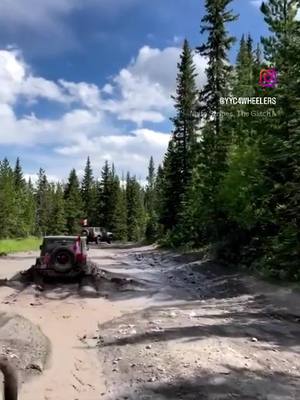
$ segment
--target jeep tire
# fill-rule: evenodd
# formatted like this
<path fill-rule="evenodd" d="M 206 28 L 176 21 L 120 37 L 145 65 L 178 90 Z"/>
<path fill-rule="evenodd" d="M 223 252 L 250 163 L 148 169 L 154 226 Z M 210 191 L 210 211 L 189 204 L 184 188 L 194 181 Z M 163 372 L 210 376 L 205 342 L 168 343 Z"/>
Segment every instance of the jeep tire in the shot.
<path fill-rule="evenodd" d="M 51 255 L 50 262 L 50 263 L 53 267 L 54 270 L 59 273 L 66 273 L 70 272 L 75 265 L 75 256 L 73 252 L 67 248 L 65 247 L 59 247 L 53 251 Z"/>

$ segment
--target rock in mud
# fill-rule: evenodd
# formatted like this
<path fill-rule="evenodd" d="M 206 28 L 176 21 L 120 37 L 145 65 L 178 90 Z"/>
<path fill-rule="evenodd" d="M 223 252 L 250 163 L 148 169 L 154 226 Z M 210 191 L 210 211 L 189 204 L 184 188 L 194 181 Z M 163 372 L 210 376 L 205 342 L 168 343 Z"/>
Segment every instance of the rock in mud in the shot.
<path fill-rule="evenodd" d="M 43 371 L 43 367 L 47 362 L 50 351 L 50 344 L 49 340 L 42 332 L 39 327 L 23 317 L 19 315 L 7 313 L 0 313 L 0 345 L 5 352 L 10 358 L 13 364 L 17 369 L 22 379 L 26 379 L 30 376 Z"/>

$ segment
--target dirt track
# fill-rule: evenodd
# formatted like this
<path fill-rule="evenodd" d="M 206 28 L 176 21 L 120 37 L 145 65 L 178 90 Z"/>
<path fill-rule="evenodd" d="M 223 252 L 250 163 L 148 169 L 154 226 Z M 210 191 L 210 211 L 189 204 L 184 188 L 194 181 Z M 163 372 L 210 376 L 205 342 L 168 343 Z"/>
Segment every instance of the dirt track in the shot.
<path fill-rule="evenodd" d="M 60 400 L 64 399 L 93 400 L 193 399 L 292 400 L 300 398 L 299 354 L 300 350 L 300 295 L 289 290 L 281 289 L 239 275 L 208 262 L 199 262 L 196 256 L 177 256 L 171 253 L 155 251 L 152 247 L 126 249 L 107 248 L 90 250 L 90 257 L 108 271 L 133 278 L 133 283 L 122 285 L 118 282 L 103 282 L 99 298 L 79 297 L 76 285 L 59 285 L 39 294 L 31 284 L 23 290 L 0 287 L 1 312 L 14 312 L 39 325 L 51 344 L 51 354 L 43 372 L 28 381 L 24 376 L 20 400 Z M 0 278 L 10 278 L 17 272 L 28 267 L 33 261 L 35 254 L 21 254 L 0 259 Z"/>

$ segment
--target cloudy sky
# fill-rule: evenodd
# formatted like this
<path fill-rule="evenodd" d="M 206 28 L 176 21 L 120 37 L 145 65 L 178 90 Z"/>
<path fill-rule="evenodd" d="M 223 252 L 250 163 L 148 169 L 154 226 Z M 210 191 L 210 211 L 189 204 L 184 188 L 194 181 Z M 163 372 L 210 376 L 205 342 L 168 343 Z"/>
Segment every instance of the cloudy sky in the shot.
<path fill-rule="evenodd" d="M 7 157 L 13 164 L 19 155 L 26 174 L 35 175 L 39 167 L 43 167 L 51 177 L 64 179 L 71 168 L 83 169 L 87 156 L 90 156 L 97 175 L 104 160 L 114 161 L 119 173 L 129 171 L 144 180 L 149 157 L 153 155 L 157 165 L 166 149 L 171 129 L 169 119 L 173 112 L 171 95 L 175 88 L 176 68 L 183 39 L 187 37 L 193 47 L 200 43 L 199 26 L 204 11 L 203 0 L 1 0 L 0 5 L 0 158 Z M 256 42 L 266 29 L 256 0 L 234 0 L 233 9 L 240 14 L 240 20 L 230 27 L 231 32 L 240 39 L 241 34 L 251 32 Z M 199 73 L 198 82 L 199 87 L 205 81 L 205 60 L 195 55 L 195 61 Z M 234 49 L 230 57 L 235 58 Z"/>

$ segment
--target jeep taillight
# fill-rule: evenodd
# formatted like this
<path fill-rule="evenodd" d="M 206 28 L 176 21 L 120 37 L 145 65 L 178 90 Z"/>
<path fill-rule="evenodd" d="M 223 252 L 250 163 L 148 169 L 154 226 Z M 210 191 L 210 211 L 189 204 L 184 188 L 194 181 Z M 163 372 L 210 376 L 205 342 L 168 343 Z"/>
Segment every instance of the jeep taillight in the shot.
<path fill-rule="evenodd" d="M 75 255 L 77 256 L 81 254 L 81 242 L 80 237 L 78 237 L 75 243 L 74 248 Z"/>
<path fill-rule="evenodd" d="M 42 258 L 41 256 L 41 265 L 42 267 L 46 267 L 49 264 L 50 260 L 50 256 L 47 252 Z"/>

